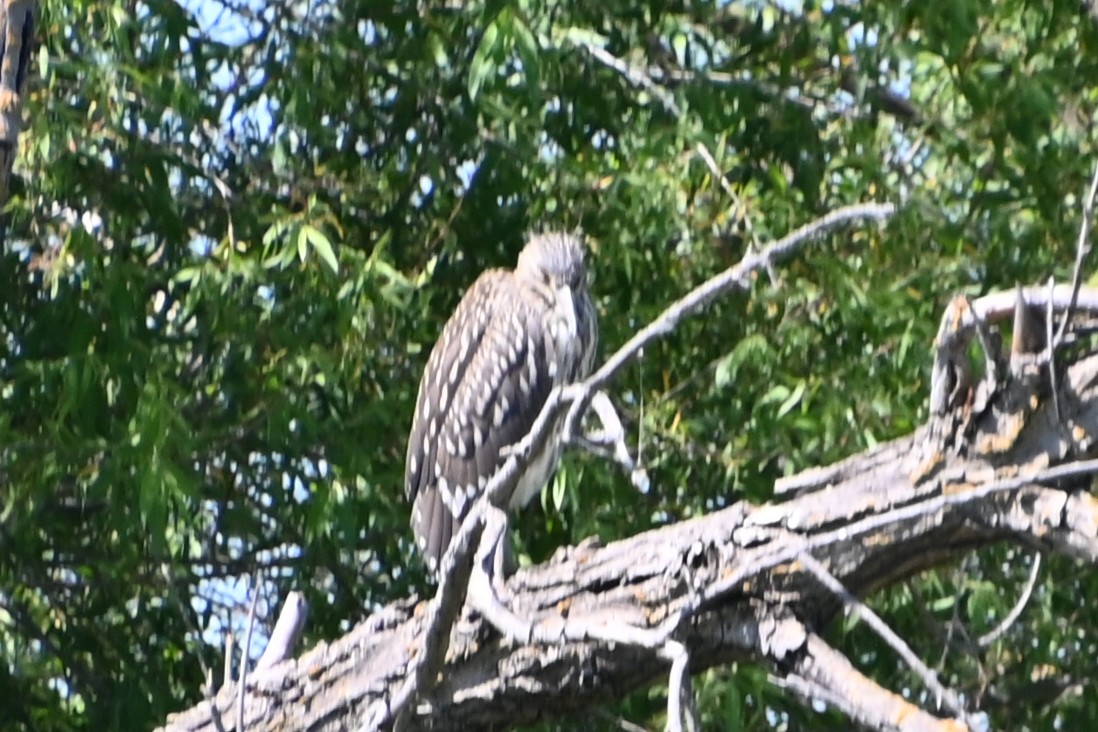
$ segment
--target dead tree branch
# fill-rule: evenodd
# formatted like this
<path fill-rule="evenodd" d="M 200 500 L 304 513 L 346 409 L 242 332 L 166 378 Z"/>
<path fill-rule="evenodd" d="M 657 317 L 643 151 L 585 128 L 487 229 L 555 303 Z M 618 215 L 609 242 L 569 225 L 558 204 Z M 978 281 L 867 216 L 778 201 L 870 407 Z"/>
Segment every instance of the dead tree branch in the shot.
<path fill-rule="evenodd" d="M 510 611 L 526 625 L 528 642 L 506 638 L 467 605 L 453 629 L 439 684 L 407 713 L 410 729 L 485 729 L 582 714 L 628 691 L 666 678 L 670 656 L 649 651 L 660 639 L 681 643 L 692 672 L 737 660 L 761 663 L 792 693 L 833 703 L 863 728 L 891 730 L 957 730 L 978 727 L 979 709 L 943 718 L 880 687 L 816 634 L 844 608 L 844 600 L 818 580 L 797 557 L 810 556 L 856 598 L 987 546 L 1008 542 L 1075 558 L 1092 565 L 1098 562 L 1098 501 L 1086 490 L 1098 468 L 1098 356 L 1079 341 L 1058 359 L 1061 418 L 1057 420 L 1046 368 L 1040 363 L 1019 362 L 990 390 L 978 383 L 915 433 L 825 468 L 811 470 L 784 482 L 797 487 L 790 501 L 756 506 L 737 504 L 707 516 L 654 530 L 603 547 L 594 542 L 562 550 L 547 563 L 517 572 L 505 586 Z M 395 694 L 414 666 L 426 620 L 420 604 L 405 600 L 378 612 L 337 642 L 321 645 L 301 657 L 249 675 L 245 722 L 248 729 L 346 730 L 359 728 L 370 708 Z M 214 730 L 210 706 L 204 703 L 171 719 L 165 730 Z M 1071 301 L 1071 287 L 1025 289 L 1028 304 L 1065 311 Z M 990 329 L 1006 318 L 990 317 L 1015 294 L 1006 292 L 972 307 Z M 231 717 L 234 699 L 221 693 L 212 701 L 223 717 Z M 1088 312 L 1094 294 L 1084 288 L 1076 308 Z M 602 629 L 618 627 L 618 642 L 609 642 Z M 929 650 L 914 645 L 912 651 L 925 658 Z"/>

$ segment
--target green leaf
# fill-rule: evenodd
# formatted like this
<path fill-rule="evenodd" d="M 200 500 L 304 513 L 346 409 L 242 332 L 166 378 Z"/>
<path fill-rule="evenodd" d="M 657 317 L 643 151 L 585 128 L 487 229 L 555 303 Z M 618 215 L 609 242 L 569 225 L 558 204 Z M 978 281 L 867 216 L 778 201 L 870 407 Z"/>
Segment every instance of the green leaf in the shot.
<path fill-rule="evenodd" d="M 568 487 L 568 479 L 566 471 L 560 469 L 556 474 L 551 486 L 551 498 L 552 506 L 555 511 L 560 512 L 564 506 L 566 496 Z"/>
<path fill-rule="evenodd" d="M 297 235 L 296 239 L 297 245 L 297 254 L 300 262 L 305 263 L 308 258 L 308 252 L 310 247 L 310 243 L 307 229 L 310 228 L 306 225 L 297 227 Z"/>
<path fill-rule="evenodd" d="M 172 284 L 199 284 L 202 274 L 202 267 L 194 267 L 186 267 L 178 270 L 171 280 Z"/>
<path fill-rule="evenodd" d="M 279 220 L 267 228 L 261 240 L 264 247 L 269 247 L 280 240 L 287 232 L 290 226 L 288 220 Z"/>
<path fill-rule="evenodd" d="M 528 91 L 534 97 L 541 97 L 541 79 L 538 44 L 534 35 L 520 17 L 514 15 L 511 25 L 511 34 L 514 39 L 516 48 L 522 61 L 523 70 Z"/>
<path fill-rule="evenodd" d="M 746 363 L 751 362 L 760 363 L 771 358 L 773 350 L 767 338 L 761 334 L 753 334 L 742 339 L 730 353 L 719 362 L 715 372 L 715 384 L 718 389 L 726 387 L 733 382 L 742 366 Z"/>
<path fill-rule="evenodd" d="M 339 266 L 337 258 L 330 240 L 320 230 L 308 225 L 303 225 L 302 230 L 310 245 L 332 272 L 334 274 L 339 274 Z"/>
<path fill-rule="evenodd" d="M 501 38 L 497 24 L 494 20 L 486 29 L 470 63 L 467 87 L 470 99 L 475 101 L 485 81 L 497 72 L 497 66 L 494 60 Z"/>
<path fill-rule="evenodd" d="M 776 418 L 780 419 L 786 415 L 796 407 L 803 397 L 806 390 L 807 385 L 804 380 L 800 380 L 794 390 L 780 406 L 777 411 Z"/>
<path fill-rule="evenodd" d="M 560 39 L 560 43 L 568 43 L 579 46 L 590 45 L 599 48 L 604 48 L 608 41 L 608 37 L 590 29 L 578 27 L 567 27 L 561 31 L 553 33 L 555 37 Z"/>

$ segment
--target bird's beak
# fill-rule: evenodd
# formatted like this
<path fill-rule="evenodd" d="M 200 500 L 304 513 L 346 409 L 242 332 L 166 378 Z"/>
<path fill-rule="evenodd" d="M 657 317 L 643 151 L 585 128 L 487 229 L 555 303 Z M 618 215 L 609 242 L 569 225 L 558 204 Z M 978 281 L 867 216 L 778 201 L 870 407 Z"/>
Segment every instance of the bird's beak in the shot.
<path fill-rule="evenodd" d="M 569 332 L 575 333 L 577 329 L 575 305 L 571 288 L 566 284 L 557 287 L 555 291 L 555 297 L 556 307 L 559 313 L 563 314 L 567 320 L 569 325 Z"/>
<path fill-rule="evenodd" d="M 572 305 L 572 289 L 566 284 L 556 286 L 555 297 L 556 302 L 562 306 L 566 304 L 568 305 Z"/>

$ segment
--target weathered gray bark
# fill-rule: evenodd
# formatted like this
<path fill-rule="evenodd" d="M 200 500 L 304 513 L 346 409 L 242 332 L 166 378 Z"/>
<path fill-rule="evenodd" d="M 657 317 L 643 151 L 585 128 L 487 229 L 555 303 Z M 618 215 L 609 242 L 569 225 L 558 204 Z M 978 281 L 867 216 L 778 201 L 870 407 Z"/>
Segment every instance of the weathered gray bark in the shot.
<path fill-rule="evenodd" d="M 1047 367 L 1031 363 L 995 392 L 978 389 L 915 433 L 839 463 L 782 481 L 781 490 L 797 494 L 790 501 L 759 506 L 740 505 L 603 546 L 593 542 L 565 550 L 543 565 L 521 571 L 507 583 L 513 608 L 522 616 L 539 618 L 543 630 L 605 625 L 655 628 L 681 613 L 675 637 L 688 646 L 693 672 L 736 659 L 762 663 L 795 692 L 822 695 L 866 728 L 906 730 L 966 729 L 966 724 L 939 710 L 920 709 L 866 678 L 813 631 L 827 624 L 843 606 L 797 559 L 805 553 L 816 558 L 855 595 L 864 595 L 984 546 L 1007 540 L 1096 563 L 1098 559 L 1098 504 L 1087 491 L 1098 430 L 1098 356 L 1084 354 L 1059 374 L 1057 407 L 1048 390 Z M 668 664 L 648 649 L 593 640 L 526 646 L 505 642 L 479 618 L 464 615 L 456 627 L 440 683 L 412 714 L 411 728 L 496 730 L 541 719 L 578 715 L 607 700 L 666 677 Z M 248 677 L 245 716 L 247 729 L 357 730 L 367 707 L 390 696 L 404 679 L 423 627 L 422 605 L 407 600 L 385 608 L 335 642 Z M 173 717 L 164 730 L 234 729 L 236 693 L 227 688 L 213 700 Z"/>

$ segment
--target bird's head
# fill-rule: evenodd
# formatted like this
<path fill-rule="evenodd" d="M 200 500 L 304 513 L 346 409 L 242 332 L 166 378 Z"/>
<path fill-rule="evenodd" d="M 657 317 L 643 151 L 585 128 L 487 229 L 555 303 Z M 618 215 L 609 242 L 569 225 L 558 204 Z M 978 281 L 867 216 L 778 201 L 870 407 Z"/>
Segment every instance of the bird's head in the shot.
<path fill-rule="evenodd" d="M 573 292 L 583 292 L 587 290 L 588 284 L 584 242 L 580 236 L 559 232 L 552 232 L 535 235 L 530 238 L 519 256 L 515 271 L 518 276 L 535 279 L 555 290 L 567 288 Z"/>

